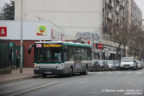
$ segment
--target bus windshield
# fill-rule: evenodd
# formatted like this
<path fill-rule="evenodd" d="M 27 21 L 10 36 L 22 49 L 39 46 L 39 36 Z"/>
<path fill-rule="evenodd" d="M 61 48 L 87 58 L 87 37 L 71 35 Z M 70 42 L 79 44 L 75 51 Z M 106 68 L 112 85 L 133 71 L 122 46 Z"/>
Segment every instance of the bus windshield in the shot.
<path fill-rule="evenodd" d="M 36 48 L 35 51 L 35 62 L 38 63 L 60 63 L 64 62 L 64 58 L 63 54 L 62 47 L 59 48 L 55 47 L 48 48 L 50 47 L 46 48 Z"/>

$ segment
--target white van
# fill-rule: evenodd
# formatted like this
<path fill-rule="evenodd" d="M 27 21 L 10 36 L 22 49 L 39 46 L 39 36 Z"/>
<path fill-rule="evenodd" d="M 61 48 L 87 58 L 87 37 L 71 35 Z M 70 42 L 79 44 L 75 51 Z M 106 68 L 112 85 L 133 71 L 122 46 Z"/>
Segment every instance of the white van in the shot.
<path fill-rule="evenodd" d="M 121 59 L 120 68 L 123 69 L 137 69 L 137 62 L 136 62 L 134 57 L 124 57 Z"/>

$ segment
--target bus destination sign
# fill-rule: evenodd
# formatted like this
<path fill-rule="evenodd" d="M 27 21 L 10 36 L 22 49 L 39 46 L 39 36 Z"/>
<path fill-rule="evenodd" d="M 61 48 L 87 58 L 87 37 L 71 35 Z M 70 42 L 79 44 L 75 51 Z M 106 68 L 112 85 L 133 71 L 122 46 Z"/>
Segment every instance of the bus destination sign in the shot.
<path fill-rule="evenodd" d="M 62 45 L 56 44 L 44 44 L 44 47 L 62 47 Z"/>

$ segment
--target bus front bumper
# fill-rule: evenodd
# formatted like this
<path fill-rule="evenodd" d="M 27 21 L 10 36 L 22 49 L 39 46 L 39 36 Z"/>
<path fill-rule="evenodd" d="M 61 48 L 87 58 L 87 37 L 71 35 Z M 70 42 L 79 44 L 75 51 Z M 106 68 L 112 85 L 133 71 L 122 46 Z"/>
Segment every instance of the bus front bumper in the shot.
<path fill-rule="evenodd" d="M 64 70 L 50 69 L 42 68 L 44 69 L 40 68 L 39 70 L 35 69 L 34 70 L 34 74 L 41 74 L 54 75 L 58 75 L 65 74 Z"/>

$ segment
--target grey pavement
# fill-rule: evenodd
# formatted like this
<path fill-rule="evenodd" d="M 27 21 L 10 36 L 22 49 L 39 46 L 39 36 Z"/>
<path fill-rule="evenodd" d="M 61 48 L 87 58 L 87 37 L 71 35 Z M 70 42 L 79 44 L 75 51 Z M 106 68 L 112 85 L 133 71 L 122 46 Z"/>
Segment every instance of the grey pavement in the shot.
<path fill-rule="evenodd" d="M 34 68 L 23 68 L 23 72 L 21 74 L 19 69 L 15 70 L 12 70 L 11 74 L 0 74 L 0 84 L 3 83 L 12 81 L 25 79 L 30 78 L 32 78 L 34 76 L 33 69 Z"/>
<path fill-rule="evenodd" d="M 77 75 L 70 77 L 49 76 L 47 78 L 43 78 L 41 77 L 28 79 L 21 81 L 4 84 L 0 87 L 1 93 L 2 96 L 144 96 L 144 70 L 138 70 L 134 71 L 115 71 L 95 72 L 89 72 L 89 74 L 87 75 Z M 28 89 L 32 91 L 27 91 L 23 92 L 22 90 L 25 90 Z M 14 93 L 18 95 L 8 95 L 11 94 Z M 19 92 L 24 94 L 22 94 L 20 95 Z"/>

